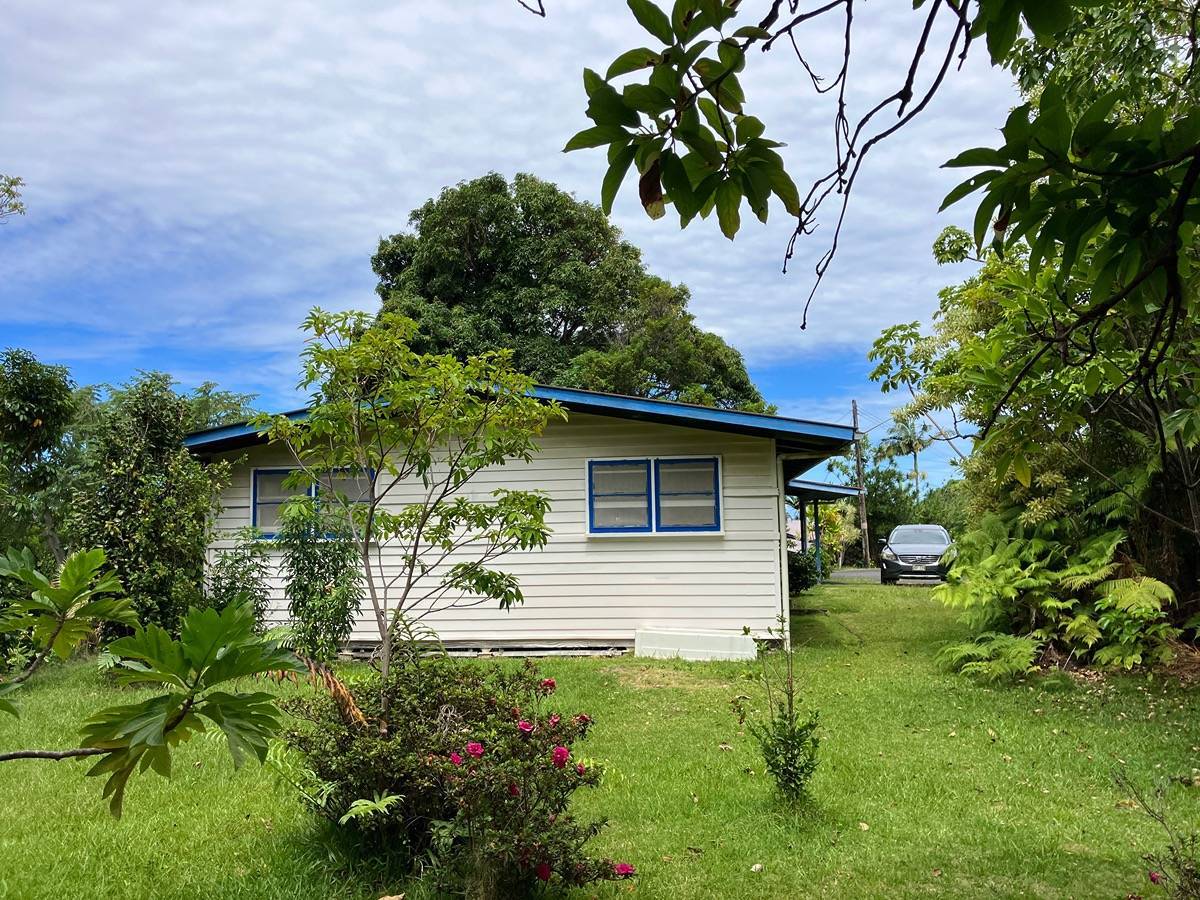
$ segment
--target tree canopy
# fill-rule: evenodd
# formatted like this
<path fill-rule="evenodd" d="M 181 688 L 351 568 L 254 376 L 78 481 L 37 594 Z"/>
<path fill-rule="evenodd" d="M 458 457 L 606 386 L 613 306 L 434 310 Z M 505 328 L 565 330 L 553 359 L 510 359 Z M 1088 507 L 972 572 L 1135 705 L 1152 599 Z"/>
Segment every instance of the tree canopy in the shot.
<path fill-rule="evenodd" d="M 601 210 L 532 175 L 519 174 L 510 182 L 493 173 L 446 189 L 410 215 L 412 230 L 382 239 L 372 260 L 384 313 L 398 313 L 414 320 L 419 329 L 412 346 L 419 352 L 452 354 L 461 360 L 492 350 L 512 349 L 515 367 L 541 382 L 739 408 L 760 409 L 764 406 L 739 353 L 716 335 L 698 328 L 688 310 L 689 290 L 647 274 L 638 249 L 625 240 Z"/>

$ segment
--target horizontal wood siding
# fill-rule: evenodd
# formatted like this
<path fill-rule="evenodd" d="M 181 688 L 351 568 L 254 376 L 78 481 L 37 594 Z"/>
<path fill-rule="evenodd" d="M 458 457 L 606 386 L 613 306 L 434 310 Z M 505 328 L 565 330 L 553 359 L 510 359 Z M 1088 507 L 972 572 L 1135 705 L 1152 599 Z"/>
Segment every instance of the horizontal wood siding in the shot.
<path fill-rule="evenodd" d="M 519 577 L 525 603 L 507 612 L 488 604 L 442 610 L 426 618 L 446 642 L 483 646 L 526 644 L 631 644 L 637 627 L 645 625 L 764 631 L 776 624 L 781 595 L 779 506 L 774 448 L 771 440 L 573 413 L 569 422 L 552 425 L 540 441 L 540 449 L 532 463 L 511 463 L 481 472 L 468 486 L 468 495 L 483 500 L 497 487 L 546 491 L 553 501 L 547 522 L 554 531 L 545 550 L 505 555 L 495 566 Z M 722 534 L 689 535 L 588 536 L 587 531 L 586 461 L 590 458 L 630 458 L 716 454 L 722 461 Z M 251 468 L 288 465 L 287 450 L 269 445 L 236 453 L 231 485 L 224 492 L 217 525 L 225 533 L 250 525 Z M 274 579 L 273 618 L 287 620 L 282 580 Z M 377 636 L 364 608 L 353 638 L 373 641 Z M 398 550 L 384 547 L 383 560 L 398 560 Z M 415 496 L 399 494 L 397 504 Z M 211 551 L 229 544 L 225 537 Z"/>

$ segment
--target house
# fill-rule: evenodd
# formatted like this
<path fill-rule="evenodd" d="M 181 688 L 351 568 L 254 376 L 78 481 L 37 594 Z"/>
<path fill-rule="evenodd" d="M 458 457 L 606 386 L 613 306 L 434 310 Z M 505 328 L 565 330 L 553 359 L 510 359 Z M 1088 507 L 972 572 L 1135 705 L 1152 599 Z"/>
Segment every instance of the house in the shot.
<path fill-rule="evenodd" d="M 450 648 L 556 650 L 631 647 L 639 631 L 764 636 L 787 610 L 786 513 L 784 501 L 790 479 L 848 447 L 855 436 L 849 426 L 563 388 L 538 387 L 535 396 L 559 402 L 568 412 L 568 421 L 552 423 L 539 440 L 539 450 L 531 463 L 517 462 L 484 470 L 472 482 L 471 493 L 482 498 L 498 487 L 545 490 L 551 497 L 550 540 L 543 550 L 506 554 L 496 566 L 517 576 L 526 600 L 509 611 L 482 606 L 444 610 L 427 619 Z M 292 460 L 286 447 L 270 443 L 250 425 L 233 425 L 190 434 L 184 443 L 196 456 L 234 461 L 232 481 L 222 497 L 216 526 L 224 534 L 253 524 L 268 536 L 283 495 L 280 483 Z M 378 637 L 364 613 L 351 641 L 372 642 Z M 286 614 L 282 584 L 276 584 L 274 611 L 282 619 Z"/>

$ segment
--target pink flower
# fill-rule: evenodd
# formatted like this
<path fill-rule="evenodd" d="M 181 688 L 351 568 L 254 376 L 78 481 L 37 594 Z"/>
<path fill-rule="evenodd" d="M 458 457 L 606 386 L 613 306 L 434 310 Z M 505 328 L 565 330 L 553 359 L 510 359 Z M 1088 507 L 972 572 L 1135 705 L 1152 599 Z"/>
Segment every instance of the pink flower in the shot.
<path fill-rule="evenodd" d="M 1155 871 L 1150 871 L 1148 874 L 1150 881 L 1155 884 L 1159 884 L 1163 881 L 1163 877 L 1160 872 Z"/>
<path fill-rule="evenodd" d="M 449 759 L 451 763 L 455 766 L 461 766 L 463 762 L 463 758 L 456 752 L 451 752 L 449 755 Z"/>
<path fill-rule="evenodd" d="M 560 723 L 561 719 L 560 715 L 556 713 L 551 715 L 548 721 L 550 727 L 555 727 Z"/>
<path fill-rule="evenodd" d="M 576 765 L 576 771 L 579 776 L 583 776 L 586 770 L 584 764 L 580 763 Z"/>
<path fill-rule="evenodd" d="M 484 752 L 483 744 L 473 741 L 467 744 L 465 749 L 468 754 L 476 759 L 481 758 Z"/>
<path fill-rule="evenodd" d="M 544 692 L 548 694 L 553 692 L 556 688 L 556 681 L 552 678 L 546 678 L 541 681 L 540 686 Z"/>
<path fill-rule="evenodd" d="M 615 863 L 613 868 L 614 874 L 618 877 L 623 878 L 627 878 L 637 874 L 634 866 L 626 862 Z"/>
<path fill-rule="evenodd" d="M 515 797 L 520 796 L 521 792 L 519 787 L 514 783 L 510 783 L 508 786 L 508 792 L 510 796 Z"/>
<path fill-rule="evenodd" d="M 548 881 L 551 876 L 551 866 L 546 862 L 540 862 L 535 869 L 536 876 L 543 881 Z"/>
<path fill-rule="evenodd" d="M 532 733 L 533 729 L 533 725 L 527 720 L 522 720 L 518 722 L 517 728 L 524 734 L 528 735 Z"/>
<path fill-rule="evenodd" d="M 567 747 L 559 745 L 555 747 L 552 752 L 552 759 L 553 765 L 557 768 L 564 768 L 570 755 L 570 751 Z"/>

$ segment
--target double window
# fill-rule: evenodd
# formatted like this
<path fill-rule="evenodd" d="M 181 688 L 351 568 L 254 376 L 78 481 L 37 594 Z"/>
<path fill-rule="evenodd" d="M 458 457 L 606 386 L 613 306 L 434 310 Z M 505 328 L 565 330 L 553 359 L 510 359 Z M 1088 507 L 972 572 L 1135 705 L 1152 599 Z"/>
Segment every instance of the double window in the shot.
<path fill-rule="evenodd" d="M 591 460 L 588 464 L 588 500 L 589 532 L 595 534 L 716 532 L 721 530 L 720 489 L 720 460 L 716 457 L 688 457 L 609 460 Z"/>
<path fill-rule="evenodd" d="M 295 497 L 318 497 L 330 491 L 343 496 L 350 502 L 360 502 L 367 498 L 367 486 L 364 479 L 354 472 L 348 470 L 324 476 L 321 482 L 307 487 L 285 486 L 285 481 L 297 470 L 293 468 L 263 468 L 253 470 L 251 506 L 252 510 L 252 524 L 264 538 L 274 538 L 279 531 L 281 511 L 284 504 Z"/>

